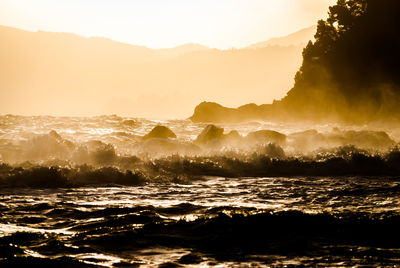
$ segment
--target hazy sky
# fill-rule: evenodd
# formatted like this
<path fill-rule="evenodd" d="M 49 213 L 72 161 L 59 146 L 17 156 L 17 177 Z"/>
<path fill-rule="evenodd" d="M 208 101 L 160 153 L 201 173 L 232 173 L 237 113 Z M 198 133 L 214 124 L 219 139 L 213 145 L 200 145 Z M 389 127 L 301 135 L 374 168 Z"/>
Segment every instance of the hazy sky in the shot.
<path fill-rule="evenodd" d="M 198 43 L 212 47 L 225 49 L 234 47 L 238 48 L 273 37 L 285 35 L 315 24 L 318 19 L 326 17 L 328 6 L 334 4 L 337 0 L 0 0 L 0 25 L 5 25 L 33 31 L 40 30 L 60 32 L 71 32 L 86 36 L 104 36 L 118 41 L 155 48 L 171 47 L 186 43 Z"/>

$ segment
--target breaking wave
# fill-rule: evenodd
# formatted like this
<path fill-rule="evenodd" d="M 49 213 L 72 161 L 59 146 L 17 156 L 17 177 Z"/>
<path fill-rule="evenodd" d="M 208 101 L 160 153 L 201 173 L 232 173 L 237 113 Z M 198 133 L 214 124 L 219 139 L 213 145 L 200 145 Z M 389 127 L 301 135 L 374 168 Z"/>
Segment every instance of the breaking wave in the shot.
<path fill-rule="evenodd" d="M 200 179 L 205 176 L 213 176 L 233 178 L 242 177 L 258 177 L 331 176 L 400 176 L 400 153 L 398 149 L 382 155 L 370 155 L 353 147 L 345 147 L 339 148 L 333 152 L 319 154 L 313 158 L 299 157 L 282 157 L 281 148 L 270 145 L 266 149 L 268 153 L 255 153 L 251 155 L 245 155 L 232 152 L 223 155 L 209 156 L 181 156 L 177 155 L 150 160 L 136 157 L 121 157 L 114 155 L 112 162 L 108 162 L 109 166 L 73 165 L 69 162 L 53 160 L 39 165 L 27 162 L 16 166 L 5 164 L 0 164 L 0 186 L 5 187 L 74 187 L 102 185 L 142 185 L 149 182 L 191 183 L 191 181 Z M 103 165 L 104 157 L 109 158 L 108 153 L 101 153 L 99 157 Z"/>

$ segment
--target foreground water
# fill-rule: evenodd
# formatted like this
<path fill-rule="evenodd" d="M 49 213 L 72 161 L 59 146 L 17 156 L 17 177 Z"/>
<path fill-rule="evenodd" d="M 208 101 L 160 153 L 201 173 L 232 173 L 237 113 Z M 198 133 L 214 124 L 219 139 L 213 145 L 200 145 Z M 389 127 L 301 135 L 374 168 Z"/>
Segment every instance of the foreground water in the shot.
<path fill-rule="evenodd" d="M 0 266 L 79 267 L 101 266 L 132 267 L 144 265 L 168 267 L 191 266 L 324 266 L 393 266 L 400 263 L 400 154 L 396 146 L 398 141 L 396 129 L 373 129 L 365 127 L 349 128 L 321 125 L 310 131 L 309 127 L 255 122 L 246 124 L 224 125 L 225 131 L 237 130 L 240 136 L 233 140 L 217 137 L 206 143 L 194 141 L 206 125 L 185 121 L 163 121 L 141 120 L 112 116 L 87 118 L 31 117 L 1 116 L 0 121 L 0 187 Z M 140 138 L 158 124 L 166 125 L 178 135 L 177 139 L 145 139 Z M 265 136 L 259 139 L 250 138 L 253 131 L 266 130 L 279 131 L 282 135 Z"/>
<path fill-rule="evenodd" d="M 152 184 L 134 187 L 112 187 L 57 189 L 2 189 L 1 194 L 1 222 L 0 229 L 1 261 L 5 264 L 29 263 L 69 265 L 88 264 L 108 266 L 138 264 L 155 265 L 168 263 L 206 265 L 250 263 L 277 265 L 289 264 L 300 265 L 342 266 L 359 264 L 372 265 L 390 265 L 400 262 L 399 224 L 400 179 L 384 178 L 224 178 L 208 177 L 189 185 L 171 184 Z"/>

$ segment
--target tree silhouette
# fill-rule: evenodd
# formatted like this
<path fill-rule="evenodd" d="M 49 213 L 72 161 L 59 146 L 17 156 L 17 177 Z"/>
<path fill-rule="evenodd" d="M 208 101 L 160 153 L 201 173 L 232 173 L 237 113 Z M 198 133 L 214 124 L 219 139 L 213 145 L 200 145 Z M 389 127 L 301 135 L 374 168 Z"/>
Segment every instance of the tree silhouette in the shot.
<path fill-rule="evenodd" d="M 319 20 L 314 42 L 310 41 L 303 52 L 303 63 L 295 77 L 295 84 L 284 99 L 280 102 L 289 113 L 313 118 L 339 117 L 341 119 L 364 122 L 380 118 L 400 117 L 400 0 L 338 0 L 337 4 L 329 8 L 328 20 Z"/>

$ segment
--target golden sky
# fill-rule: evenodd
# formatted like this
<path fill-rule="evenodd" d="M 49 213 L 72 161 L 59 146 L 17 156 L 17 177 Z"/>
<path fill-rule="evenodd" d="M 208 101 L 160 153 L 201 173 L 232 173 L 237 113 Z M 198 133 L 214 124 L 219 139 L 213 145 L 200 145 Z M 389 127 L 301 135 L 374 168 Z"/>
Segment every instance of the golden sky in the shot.
<path fill-rule="evenodd" d="M 86 36 L 100 36 L 127 43 L 156 48 L 172 47 L 186 43 L 197 43 L 221 49 L 238 48 L 273 37 L 286 35 L 306 27 L 316 24 L 317 20 L 326 17 L 328 6 L 334 4 L 337 0 L 167 0 L 0 0 L 0 25 L 10 26 L 33 31 L 38 30 L 60 32 L 71 32 Z"/>

